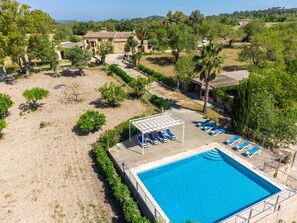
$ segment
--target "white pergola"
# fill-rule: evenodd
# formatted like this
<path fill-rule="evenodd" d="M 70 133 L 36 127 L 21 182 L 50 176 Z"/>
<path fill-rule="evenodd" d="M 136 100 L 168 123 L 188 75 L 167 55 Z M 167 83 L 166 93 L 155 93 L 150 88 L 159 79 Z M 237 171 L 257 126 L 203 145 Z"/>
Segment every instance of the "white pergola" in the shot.
<path fill-rule="evenodd" d="M 142 140 L 144 140 L 144 134 L 168 128 L 179 125 L 182 125 L 183 129 L 182 134 L 182 143 L 184 143 L 184 136 L 185 122 L 180 119 L 176 117 L 169 113 L 163 113 L 159 114 L 147 117 L 135 119 L 129 121 L 129 138 L 131 142 L 131 125 L 133 125 L 141 132 L 142 136 Z M 144 154 L 144 150 L 143 143 L 142 144 L 142 155 Z"/>

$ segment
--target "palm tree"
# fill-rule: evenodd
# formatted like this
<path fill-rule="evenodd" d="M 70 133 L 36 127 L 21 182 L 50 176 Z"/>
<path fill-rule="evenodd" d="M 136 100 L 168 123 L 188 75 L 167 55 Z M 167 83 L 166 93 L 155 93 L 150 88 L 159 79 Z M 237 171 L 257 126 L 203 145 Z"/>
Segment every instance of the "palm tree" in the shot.
<path fill-rule="evenodd" d="M 216 76 L 220 73 L 222 62 L 223 64 L 223 57 L 219 55 L 221 48 L 216 48 L 212 42 L 207 45 L 202 47 L 200 51 L 201 51 L 201 55 L 197 57 L 194 59 L 196 64 L 195 67 L 194 71 L 200 75 L 200 80 L 205 82 L 205 91 L 204 104 L 203 111 L 206 115 L 207 111 L 207 104 L 209 93 L 209 82 L 210 82 L 216 78 Z"/>
<path fill-rule="evenodd" d="M 144 40 L 148 39 L 148 38 L 150 34 L 148 27 L 146 25 L 142 25 L 139 29 L 136 29 L 136 32 L 135 30 L 137 38 L 141 41 L 141 51 L 143 54 L 144 50 Z"/>

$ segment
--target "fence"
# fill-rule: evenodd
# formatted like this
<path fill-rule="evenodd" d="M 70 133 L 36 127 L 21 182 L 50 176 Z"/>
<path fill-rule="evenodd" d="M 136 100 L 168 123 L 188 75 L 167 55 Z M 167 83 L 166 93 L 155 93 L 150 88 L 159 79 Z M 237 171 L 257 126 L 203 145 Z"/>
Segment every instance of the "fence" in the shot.
<path fill-rule="evenodd" d="M 297 194 L 297 192 L 293 190 L 289 189 L 287 189 L 282 191 L 274 196 L 266 199 L 265 200 L 258 203 L 230 217 L 223 221 L 221 222 L 226 223 L 248 223 L 253 220 L 253 219 L 266 211 L 270 211 L 272 213 L 278 210 L 279 206 L 279 204 L 283 203 L 284 201 Z"/>
<path fill-rule="evenodd" d="M 127 180 L 128 179 L 133 186 L 135 188 L 131 188 L 137 193 L 134 194 L 136 199 L 139 200 L 140 197 L 154 218 L 155 219 L 161 220 L 163 222 L 167 222 L 162 215 L 158 210 L 158 209 L 152 200 L 148 196 L 147 194 L 138 181 L 132 173 L 130 169 L 127 167 L 125 163 L 122 163 L 122 172 L 124 176 L 125 180 Z"/>

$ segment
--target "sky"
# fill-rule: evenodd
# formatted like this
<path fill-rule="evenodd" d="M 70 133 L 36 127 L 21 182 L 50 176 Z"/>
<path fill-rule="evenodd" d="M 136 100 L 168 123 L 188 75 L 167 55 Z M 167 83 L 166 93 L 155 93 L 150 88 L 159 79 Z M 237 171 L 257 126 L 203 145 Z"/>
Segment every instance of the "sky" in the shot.
<path fill-rule="evenodd" d="M 165 16 L 169 10 L 173 11 L 181 11 L 188 15 L 194 10 L 198 10 L 205 15 L 214 15 L 222 13 L 230 13 L 237 11 L 265 9 L 273 7 L 279 7 L 292 8 L 297 7 L 297 0 L 205 0 L 137 0 L 19 0 L 20 3 L 31 5 L 32 9 L 39 9 L 47 13 L 55 19 L 59 20 L 64 19 L 101 21 L 112 18 L 115 19 L 126 19 L 140 17 L 144 18 L 153 15 L 158 15 Z"/>

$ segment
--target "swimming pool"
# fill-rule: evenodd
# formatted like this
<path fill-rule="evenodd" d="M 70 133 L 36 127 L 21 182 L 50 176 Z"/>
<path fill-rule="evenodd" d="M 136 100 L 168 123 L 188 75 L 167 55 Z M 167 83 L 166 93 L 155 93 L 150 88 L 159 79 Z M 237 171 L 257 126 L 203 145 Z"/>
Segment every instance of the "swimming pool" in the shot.
<path fill-rule="evenodd" d="M 197 221 L 200 223 L 205 223 L 218 222 L 280 191 L 281 190 L 242 165 L 224 153 L 217 149 L 213 149 L 208 151 L 143 172 L 139 172 L 137 175 L 141 181 L 167 216 L 171 222 L 176 223 L 185 222 L 186 220 Z"/>

